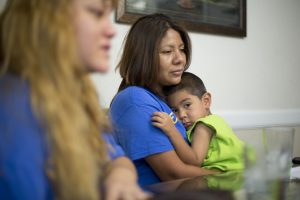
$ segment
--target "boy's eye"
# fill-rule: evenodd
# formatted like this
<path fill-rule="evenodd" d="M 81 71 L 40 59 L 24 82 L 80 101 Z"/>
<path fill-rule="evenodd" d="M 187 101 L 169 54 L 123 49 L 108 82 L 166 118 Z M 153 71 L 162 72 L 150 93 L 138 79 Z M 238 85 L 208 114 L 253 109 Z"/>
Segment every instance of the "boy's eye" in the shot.
<path fill-rule="evenodd" d="M 184 106 L 184 108 L 189 108 L 191 104 L 192 103 L 185 103 Z"/>

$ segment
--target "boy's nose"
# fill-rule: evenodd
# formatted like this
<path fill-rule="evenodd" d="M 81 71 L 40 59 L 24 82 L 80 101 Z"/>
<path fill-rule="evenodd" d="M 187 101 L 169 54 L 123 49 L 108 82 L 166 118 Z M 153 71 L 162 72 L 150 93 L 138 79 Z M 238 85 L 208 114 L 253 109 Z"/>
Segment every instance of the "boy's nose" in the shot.
<path fill-rule="evenodd" d="M 182 111 L 179 111 L 179 115 L 178 115 L 180 120 L 182 121 L 187 117 L 186 112 Z"/>

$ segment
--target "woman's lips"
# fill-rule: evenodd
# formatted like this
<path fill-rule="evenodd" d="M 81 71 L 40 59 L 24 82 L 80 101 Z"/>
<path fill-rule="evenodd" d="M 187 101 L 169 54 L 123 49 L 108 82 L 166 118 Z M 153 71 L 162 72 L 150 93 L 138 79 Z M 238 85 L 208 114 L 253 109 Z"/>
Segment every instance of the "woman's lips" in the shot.
<path fill-rule="evenodd" d="M 106 51 L 109 51 L 111 46 L 109 45 L 102 45 L 101 48 Z"/>
<path fill-rule="evenodd" d="M 173 74 L 177 76 L 181 76 L 184 70 L 182 69 L 178 69 L 180 70 L 175 70 L 171 72 Z"/>
<path fill-rule="evenodd" d="M 110 52 L 110 50 L 111 46 L 108 44 L 106 45 L 101 45 L 100 50 L 103 54 L 105 56 L 109 56 Z"/>

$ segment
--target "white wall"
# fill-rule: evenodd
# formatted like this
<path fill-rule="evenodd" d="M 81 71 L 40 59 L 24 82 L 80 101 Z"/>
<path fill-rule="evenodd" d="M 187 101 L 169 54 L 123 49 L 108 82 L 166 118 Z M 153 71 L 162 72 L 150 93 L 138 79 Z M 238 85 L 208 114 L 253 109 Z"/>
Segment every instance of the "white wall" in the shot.
<path fill-rule="evenodd" d="M 193 59 L 189 71 L 198 74 L 204 81 L 208 89 L 213 94 L 213 102 L 212 111 L 225 117 L 237 132 L 238 136 L 245 140 L 255 139 L 260 132 L 260 127 L 282 125 L 295 125 L 296 131 L 294 150 L 294 156 L 300 156 L 300 147 L 298 143 L 300 135 L 300 25 L 300 0 L 247 0 L 247 37 L 243 39 L 199 33 L 190 33 L 193 45 Z M 119 75 L 112 69 L 107 75 L 92 75 L 100 95 L 100 99 L 103 106 L 108 107 L 112 98 L 116 92 L 120 81 Z M 117 24 L 118 36 L 113 40 L 112 59 L 112 66 L 116 65 L 119 55 L 123 39 L 130 26 Z M 0 0 L 0 9 L 4 4 L 5 0 Z M 248 130 L 237 130 L 239 129 L 250 129 Z"/>
<path fill-rule="evenodd" d="M 212 112 L 223 115 L 235 128 L 246 128 L 254 126 L 259 127 L 266 125 L 279 125 L 283 123 L 290 125 L 300 124 L 300 38 L 300 0 L 247 0 L 247 38 L 236 38 L 216 35 L 190 32 L 190 36 L 193 44 L 193 57 L 191 66 L 189 70 L 203 78 L 209 91 L 212 93 L 213 99 Z M 106 76 L 94 75 L 93 78 L 101 94 L 101 102 L 103 106 L 108 106 L 117 89 L 120 82 L 119 74 L 113 70 L 118 60 L 121 46 L 124 37 L 130 26 L 117 24 L 118 36 L 113 40 L 112 63 L 112 71 Z"/>
<path fill-rule="evenodd" d="M 300 19 L 300 0 L 247 0 L 247 37 L 243 38 L 236 38 L 209 34 L 190 32 L 193 46 L 193 57 L 191 66 L 189 71 L 193 72 L 200 76 L 204 81 L 213 98 L 212 112 L 224 116 L 235 129 L 258 128 L 263 126 L 292 125 L 300 126 L 300 24 L 298 20 Z M 92 75 L 93 79 L 100 94 L 100 101 L 103 106 L 108 107 L 117 90 L 120 80 L 119 74 L 114 71 L 114 67 L 118 60 L 121 47 L 124 38 L 130 26 L 126 25 L 116 24 L 118 35 L 113 41 L 111 71 L 105 75 Z M 1 8 L 6 0 L 0 0 L 0 6 Z"/>
<path fill-rule="evenodd" d="M 3 7 L 6 1 L 7 0 L 0 0 L 0 9 L 1 11 Z"/>

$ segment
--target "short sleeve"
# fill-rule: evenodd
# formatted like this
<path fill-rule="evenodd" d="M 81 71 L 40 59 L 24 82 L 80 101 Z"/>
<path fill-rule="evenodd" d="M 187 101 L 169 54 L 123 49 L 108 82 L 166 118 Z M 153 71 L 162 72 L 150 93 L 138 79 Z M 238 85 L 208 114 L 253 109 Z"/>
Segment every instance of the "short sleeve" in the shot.
<path fill-rule="evenodd" d="M 107 145 L 108 150 L 108 154 L 110 158 L 111 160 L 112 158 L 112 160 L 125 155 L 124 151 L 123 150 L 120 145 L 118 145 L 113 137 L 113 135 L 109 133 L 106 133 L 102 134 L 102 136 Z"/>
<path fill-rule="evenodd" d="M 134 106 L 127 110 L 117 123 L 118 123 L 117 127 L 120 129 L 117 132 L 117 136 L 118 140 L 125 150 L 129 157 L 133 160 L 135 160 L 146 157 L 153 154 L 173 150 L 173 148 L 169 140 L 163 132 L 159 129 L 155 127 L 151 124 L 151 116 L 155 109 L 144 107 L 136 107 Z"/>
<path fill-rule="evenodd" d="M 162 111 L 170 114 L 172 111 L 165 103 L 152 93 L 150 93 L 144 89 L 136 88 L 131 88 L 121 94 L 116 96 L 112 104 L 110 111 L 111 118 L 114 126 L 116 139 L 123 148 L 128 157 L 133 160 L 137 160 L 158 153 L 170 151 L 174 149 L 168 137 L 164 134 L 162 130 L 153 126 L 151 120 L 153 112 Z M 182 126 L 179 130 L 185 139 L 185 131 L 181 123 L 177 123 L 176 126 Z"/>

